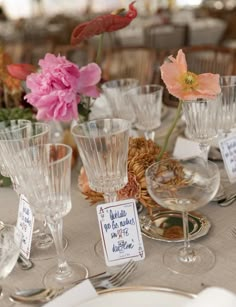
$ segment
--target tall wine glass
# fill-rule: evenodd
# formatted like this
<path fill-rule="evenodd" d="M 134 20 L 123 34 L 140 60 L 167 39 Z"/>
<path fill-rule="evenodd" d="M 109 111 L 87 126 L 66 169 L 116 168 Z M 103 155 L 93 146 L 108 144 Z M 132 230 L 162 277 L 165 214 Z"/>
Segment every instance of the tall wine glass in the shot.
<path fill-rule="evenodd" d="M 75 125 L 72 129 L 72 133 L 76 141 L 81 159 L 87 175 L 90 188 L 95 191 L 103 193 L 105 201 L 107 203 L 115 201 L 117 198 L 117 191 L 123 188 L 128 183 L 127 169 L 128 147 L 130 123 L 126 120 L 122 119 L 100 119 L 96 120 L 90 121 Z"/>
<path fill-rule="evenodd" d="M 233 130 L 231 129 L 235 127 L 236 119 L 236 76 L 221 76 L 220 79 L 221 92 L 222 96 L 222 100 L 220 109 L 219 124 L 220 133 L 224 135 L 225 137 Z"/>
<path fill-rule="evenodd" d="M 9 126 L 9 122 L 2 122 L 0 125 L 0 143 L 1 155 L 5 170 L 11 178 L 14 188 L 18 195 L 23 194 L 25 192 L 22 188 L 21 183 L 15 175 L 16 171 L 16 167 L 14 166 L 13 159 L 14 154 L 19 151 L 30 146 L 44 144 L 48 142 L 50 129 L 48 124 L 44 123 L 32 123 L 28 121 L 23 121 L 21 120 L 16 123 Z M 45 222 L 39 222 L 36 220 L 31 248 L 32 252 L 32 257 L 39 259 L 47 259 L 56 256 L 55 249 L 51 235 L 47 231 L 46 227 Z M 64 244 L 67 245 L 67 242 Z"/>
<path fill-rule="evenodd" d="M 0 281 L 6 278 L 10 274 L 14 267 L 20 253 L 20 249 L 22 238 L 22 234 L 20 230 L 16 226 L 4 224 L 0 231 Z M 10 290 L 0 287 L 0 307 L 8 307 L 12 304 L 9 299 Z"/>
<path fill-rule="evenodd" d="M 219 124 L 219 118 L 220 114 L 219 113 L 221 101 L 221 97 L 220 95 L 213 99 L 199 99 L 190 101 L 186 101 L 182 104 L 184 117 L 186 122 L 186 127 L 190 138 L 199 143 L 201 154 L 206 163 L 208 159 L 208 154 L 211 142 L 218 136 Z"/>
<path fill-rule="evenodd" d="M 168 268 L 177 273 L 188 274 L 197 274 L 205 272 L 211 269 L 214 265 L 215 261 L 215 257 L 212 251 L 201 245 L 193 242 L 190 246 L 188 223 L 188 212 L 195 210 L 207 204 L 215 195 L 218 189 L 220 182 L 220 174 L 217 165 L 210 161 L 207 165 L 201 157 L 183 160 L 168 159 L 162 160 L 151 165 L 146 171 L 147 188 L 150 195 L 156 202 L 165 208 L 182 212 L 183 222 L 184 246 L 175 245 L 167 249 L 163 257 L 163 262 Z"/>
<path fill-rule="evenodd" d="M 44 284 L 48 287 L 59 288 L 70 285 L 79 279 L 87 277 L 88 272 L 85 266 L 81 264 L 67 262 L 64 253 L 62 237 L 63 219 L 71 210 L 71 169 L 72 147 L 61 144 L 46 144 L 42 145 L 29 147 L 14 155 L 14 163 L 17 168 L 17 179 L 22 182 L 25 194 L 30 203 L 34 215 L 39 219 L 43 221 L 45 219 L 52 234 L 56 248 L 57 253 L 58 265 L 49 270 L 44 277 Z"/>
<path fill-rule="evenodd" d="M 104 95 L 107 101 L 108 102 L 112 112 L 112 116 L 115 118 L 122 118 L 128 120 L 132 123 L 134 123 L 135 119 L 135 113 L 132 106 L 131 101 L 127 98 L 125 94 L 128 90 L 138 86 L 139 84 L 139 80 L 131 78 L 123 78 L 121 79 L 113 80 L 105 82 L 102 84 L 102 92 Z"/>
<path fill-rule="evenodd" d="M 155 134 L 154 130 L 160 127 L 161 123 L 161 114 L 162 104 L 163 90 L 163 86 L 159 85 L 152 84 L 150 85 L 145 85 L 136 87 L 127 91 L 125 96 L 127 101 L 131 101 L 136 118 L 135 123 L 136 128 L 143 131 L 146 139 L 150 139 L 154 141 Z"/>

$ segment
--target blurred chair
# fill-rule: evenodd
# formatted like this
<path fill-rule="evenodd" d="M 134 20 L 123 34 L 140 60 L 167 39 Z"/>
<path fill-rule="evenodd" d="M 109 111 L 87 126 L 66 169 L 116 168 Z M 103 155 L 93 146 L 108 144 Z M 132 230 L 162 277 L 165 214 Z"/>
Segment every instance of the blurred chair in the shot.
<path fill-rule="evenodd" d="M 184 25 L 160 25 L 156 24 L 158 25 L 151 25 L 147 27 L 144 29 L 145 37 L 145 45 L 150 48 L 153 48 L 159 51 L 164 50 L 176 48 L 181 48 L 181 47 L 186 45 L 187 33 L 187 27 Z"/>
<path fill-rule="evenodd" d="M 123 78 L 135 78 L 139 80 L 141 84 L 147 84 L 153 82 L 153 77 L 154 67 L 156 60 L 156 51 L 150 48 L 140 47 L 126 47 L 122 48 L 117 48 L 114 50 L 109 50 L 105 52 L 104 60 L 102 64 L 103 72 L 103 80 L 111 80 Z"/>
<path fill-rule="evenodd" d="M 55 45 L 53 51 L 53 52 L 56 56 L 60 54 L 62 56 L 66 56 L 67 59 L 76 64 L 80 67 L 86 65 L 91 62 L 95 61 L 95 59 L 96 53 L 94 47 L 89 44 L 84 44 L 77 46 L 68 45 L 63 44 L 61 45 Z"/>

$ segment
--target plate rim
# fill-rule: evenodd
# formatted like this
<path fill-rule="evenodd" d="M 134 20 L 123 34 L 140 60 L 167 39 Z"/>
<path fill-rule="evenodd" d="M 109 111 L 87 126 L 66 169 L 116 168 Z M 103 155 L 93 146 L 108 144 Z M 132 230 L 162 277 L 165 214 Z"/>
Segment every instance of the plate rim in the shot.
<path fill-rule="evenodd" d="M 188 214 L 193 217 L 197 219 L 201 223 L 201 227 L 195 232 L 191 236 L 191 232 L 189 235 L 189 240 L 191 241 L 199 238 L 206 235 L 209 231 L 211 227 L 211 223 L 207 217 L 201 213 L 197 211 L 190 211 Z M 144 217 L 149 217 L 149 215 L 147 214 L 143 214 L 145 215 L 140 216 L 139 220 L 140 222 L 141 233 L 146 237 L 154 240 L 163 242 L 174 243 L 184 242 L 184 238 L 178 239 L 170 239 L 162 237 L 157 237 L 147 233 L 147 230 L 145 233 L 144 231 L 142 223 L 140 219 Z M 176 213 L 181 214 L 181 212 L 180 211 L 172 210 L 162 210 L 158 212 L 157 212 L 152 215 L 157 216 L 163 213 L 172 213 L 172 214 Z"/>
<path fill-rule="evenodd" d="M 126 287 L 122 287 L 107 289 L 99 291 L 98 292 L 99 295 L 103 295 L 115 292 L 124 292 L 149 291 L 165 293 L 170 293 L 175 294 L 193 299 L 197 297 L 197 294 L 196 294 L 182 290 L 177 289 L 173 288 L 157 286 L 124 286 Z"/>

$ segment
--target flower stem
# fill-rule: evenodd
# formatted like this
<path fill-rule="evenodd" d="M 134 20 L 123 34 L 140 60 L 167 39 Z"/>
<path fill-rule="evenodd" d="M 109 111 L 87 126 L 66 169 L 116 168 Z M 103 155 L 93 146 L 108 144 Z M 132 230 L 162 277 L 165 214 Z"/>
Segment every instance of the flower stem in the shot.
<path fill-rule="evenodd" d="M 179 119 L 181 115 L 182 106 L 183 102 L 184 101 L 180 100 L 178 106 L 175 118 L 166 135 L 164 143 L 160 152 L 158 156 L 157 157 L 157 161 L 159 161 L 162 157 L 164 153 L 166 150 L 169 140 L 170 137 Z"/>
<path fill-rule="evenodd" d="M 101 56 L 103 45 L 103 40 L 104 34 L 103 32 L 100 36 L 99 41 L 97 52 L 96 58 L 96 62 L 99 66 L 101 60 Z"/>

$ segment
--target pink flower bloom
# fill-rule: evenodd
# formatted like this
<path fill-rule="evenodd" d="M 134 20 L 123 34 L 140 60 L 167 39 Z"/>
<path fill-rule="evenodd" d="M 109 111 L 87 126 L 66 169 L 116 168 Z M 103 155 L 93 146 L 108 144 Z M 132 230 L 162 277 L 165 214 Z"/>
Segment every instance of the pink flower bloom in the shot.
<path fill-rule="evenodd" d="M 170 94 L 182 100 L 194 100 L 198 98 L 207 99 L 211 99 L 215 97 L 221 91 L 219 83 L 219 75 L 217 74 L 206 73 L 198 75 L 188 71 L 187 68 L 186 57 L 182 50 L 179 50 L 176 59 L 172 56 L 169 57 L 170 62 L 166 62 L 160 67 L 161 71 L 161 76 Z"/>
<path fill-rule="evenodd" d="M 27 76 L 33 72 L 35 72 L 37 68 L 33 65 L 29 64 L 25 64 L 21 63 L 23 64 L 11 64 L 7 65 L 7 69 L 10 75 L 15 78 L 21 80 L 26 80 Z"/>
<path fill-rule="evenodd" d="M 26 97 L 27 101 L 32 105 L 38 109 L 37 119 L 42 120 L 51 120 L 51 119 L 64 121 L 68 121 L 72 119 L 77 119 L 78 116 L 77 105 L 80 101 L 80 94 L 94 97 L 98 97 L 100 95 L 95 85 L 100 81 L 101 75 L 101 70 L 97 64 L 93 63 L 79 69 L 79 67 L 73 63 L 69 61 L 63 56 L 57 56 L 47 53 L 44 58 L 38 62 L 41 69 L 39 72 L 30 74 L 26 80 L 26 85 L 31 91 Z"/>

